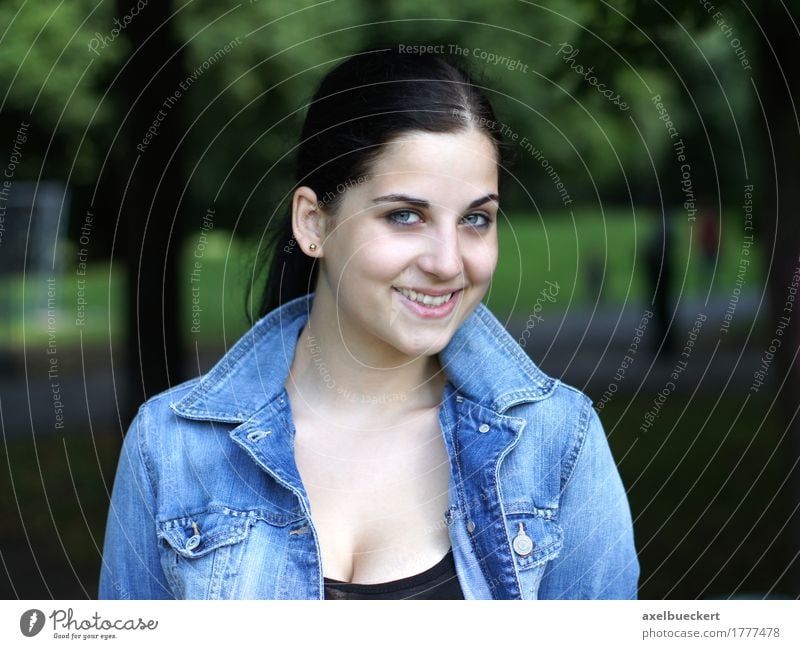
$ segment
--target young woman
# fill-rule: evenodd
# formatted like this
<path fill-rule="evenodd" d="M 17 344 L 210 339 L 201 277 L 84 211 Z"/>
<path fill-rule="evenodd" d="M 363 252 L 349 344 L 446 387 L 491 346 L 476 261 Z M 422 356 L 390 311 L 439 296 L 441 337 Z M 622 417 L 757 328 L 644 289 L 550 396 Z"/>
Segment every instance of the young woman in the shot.
<path fill-rule="evenodd" d="M 327 74 L 309 107 L 298 150 L 297 184 L 289 213 L 277 232 L 261 320 L 207 374 L 146 401 L 126 436 L 112 496 L 100 583 L 100 598 L 404 598 L 447 599 L 636 598 L 639 571 L 627 498 L 598 417 L 586 395 L 541 372 L 482 303 L 497 264 L 502 138 L 489 100 L 461 67 L 443 57 L 388 49 L 360 52 Z"/>

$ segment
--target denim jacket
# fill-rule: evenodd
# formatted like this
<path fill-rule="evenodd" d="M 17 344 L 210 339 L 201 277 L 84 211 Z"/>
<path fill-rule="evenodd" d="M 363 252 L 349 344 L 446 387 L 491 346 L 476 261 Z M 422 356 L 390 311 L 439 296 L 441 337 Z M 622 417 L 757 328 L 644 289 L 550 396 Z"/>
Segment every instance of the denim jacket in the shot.
<path fill-rule="evenodd" d="M 308 498 L 294 459 L 294 429 L 285 383 L 314 293 L 287 302 L 258 321 L 208 373 L 155 396 L 142 405 L 125 438 L 117 470 L 107 524 L 98 596 L 103 599 L 324 599 L 323 576 L 319 543 Z M 601 423 L 587 395 L 541 372 L 483 303 L 478 305 L 439 355 L 448 380 L 438 416 L 450 461 L 449 505 L 442 522 L 447 525 L 460 585 L 466 599 L 636 599 L 639 571 L 628 501 Z"/>

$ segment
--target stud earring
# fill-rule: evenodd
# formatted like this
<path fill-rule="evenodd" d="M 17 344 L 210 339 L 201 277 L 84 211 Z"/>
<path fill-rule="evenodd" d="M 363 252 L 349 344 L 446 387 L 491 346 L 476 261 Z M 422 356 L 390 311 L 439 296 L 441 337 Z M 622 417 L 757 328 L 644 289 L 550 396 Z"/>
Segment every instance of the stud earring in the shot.
<path fill-rule="evenodd" d="M 309 249 L 313 251 L 314 249 L 315 251 L 317 247 L 315 243 L 312 243 L 309 245 Z"/>

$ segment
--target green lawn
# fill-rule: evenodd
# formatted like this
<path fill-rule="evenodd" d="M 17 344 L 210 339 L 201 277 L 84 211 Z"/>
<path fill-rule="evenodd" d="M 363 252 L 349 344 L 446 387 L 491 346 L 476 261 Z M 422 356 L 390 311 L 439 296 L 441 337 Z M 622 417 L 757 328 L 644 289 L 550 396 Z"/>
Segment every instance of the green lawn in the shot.
<path fill-rule="evenodd" d="M 517 310 L 525 311 L 547 285 L 546 281 L 558 283 L 559 291 L 557 302 L 562 309 L 594 303 L 599 293 L 606 302 L 617 303 L 644 300 L 648 289 L 643 258 L 643 254 L 656 222 L 648 212 L 638 212 L 635 218 L 623 211 L 600 213 L 580 211 L 573 217 L 555 219 L 515 218 L 499 226 L 499 261 L 487 303 L 496 313 L 507 314 Z M 709 273 L 703 269 L 697 245 L 698 233 L 696 227 L 692 232 L 685 221 L 676 221 L 670 255 L 674 271 L 675 292 L 684 296 L 705 296 L 711 279 Z M 742 240 L 741 233 L 731 228 L 723 232 L 720 259 L 712 293 L 729 294 L 736 276 Z M 757 250 L 751 254 L 751 264 L 747 277 L 754 281 L 760 274 L 760 256 Z"/>
<path fill-rule="evenodd" d="M 578 212 L 575 217 L 541 219 L 515 216 L 499 225 L 499 262 L 486 302 L 498 315 L 527 311 L 544 288 L 558 283 L 557 308 L 561 310 L 594 303 L 602 286 L 602 299 L 611 303 L 643 300 L 646 291 L 641 254 L 654 223 L 648 214 L 637 213 L 635 220 L 623 210 L 601 214 Z M 182 289 L 181 326 L 187 340 L 218 341 L 224 331 L 226 340 L 233 341 L 246 330 L 244 288 L 251 278 L 254 244 L 218 230 L 210 233 L 200 261 L 199 281 L 193 282 L 195 240 L 189 239 L 184 246 L 180 280 Z M 84 278 L 70 272 L 59 275 L 55 283 L 55 329 L 59 344 L 78 344 L 82 332 L 84 342 L 101 342 L 120 336 L 124 322 L 124 267 L 107 263 L 89 265 Z M 0 319 L 0 344 L 15 347 L 25 344 L 46 344 L 48 337 L 48 278 L 29 275 L 26 281 L 15 275 L 0 282 L 0 299 L 7 314 Z M 690 231 L 684 222 L 676 222 L 675 244 L 671 252 L 675 273 L 675 287 L 684 296 L 705 294 L 709 280 L 700 265 L 696 245 L 689 246 Z M 731 228 L 724 234 L 721 258 L 714 293 L 730 293 L 738 262 L 742 235 Z M 195 295 L 202 310 L 198 331 L 192 332 L 192 288 L 200 289 Z M 760 256 L 755 249 L 747 278 L 754 283 L 760 276 Z M 80 297 L 85 300 L 84 324 L 77 324 Z"/>

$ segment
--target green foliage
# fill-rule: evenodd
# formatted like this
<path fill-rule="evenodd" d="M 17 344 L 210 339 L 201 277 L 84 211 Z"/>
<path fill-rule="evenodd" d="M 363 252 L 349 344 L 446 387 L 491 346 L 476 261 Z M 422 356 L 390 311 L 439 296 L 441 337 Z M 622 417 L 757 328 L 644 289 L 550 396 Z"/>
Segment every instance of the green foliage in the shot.
<path fill-rule="evenodd" d="M 661 94 L 682 137 L 691 145 L 697 186 L 741 185 L 741 151 L 752 134 L 736 130 L 751 115 L 753 96 L 729 41 L 707 11 L 695 2 L 667 8 L 626 0 L 603 4 L 588 0 L 505 1 L 493 4 L 478 0 L 452 2 L 331 0 L 284 3 L 256 0 L 228 6 L 196 2 L 175 5 L 175 25 L 184 50 L 187 74 L 181 100 L 187 119 L 185 138 L 191 175 L 187 192 L 191 213 L 202 213 L 211 202 L 218 206 L 219 225 L 258 234 L 284 208 L 293 185 L 293 155 L 307 104 L 321 76 L 338 61 L 367 44 L 383 39 L 440 45 L 470 68 L 492 97 L 500 119 L 520 142 L 524 138 L 542 152 L 575 201 L 625 200 L 629 192 L 654 196 L 653 168 L 668 175 L 677 171 L 668 135 L 653 106 L 652 96 Z M 45 141 L 54 133 L 56 145 L 47 152 L 50 175 L 64 175 L 78 156 L 72 182 L 92 182 L 121 121 L 104 92 L 130 54 L 124 32 L 93 53 L 89 47 L 93 39 L 107 39 L 113 35 L 116 6 L 111 0 L 77 0 L 67 3 L 10 1 L 0 4 L 0 23 L 9 25 L 1 40 L 0 75 L 8 92 L 2 115 L 8 125 L 28 114 Z M 568 218 L 543 164 L 517 145 L 516 181 L 503 201 L 520 209 L 554 208 Z M 733 6 L 724 14 L 746 43 L 752 21 Z M 588 80 L 594 77 L 631 108 L 622 111 Z M 669 177 L 661 188 L 668 203 L 680 197 Z M 41 152 L 29 150 L 29 163 Z"/>
<path fill-rule="evenodd" d="M 232 227 L 241 227 L 239 221 L 243 217 L 246 229 L 260 231 L 260 227 L 268 224 L 292 185 L 293 149 L 297 141 L 306 107 L 322 74 L 339 59 L 361 46 L 365 30 L 354 25 L 351 17 L 365 13 L 367 3 L 359 0 L 337 2 L 335 12 L 330 2 L 296 3 L 289 8 L 268 2 L 243 3 L 235 8 L 214 8 L 198 3 L 191 4 L 181 15 L 181 35 L 188 45 L 187 67 L 191 75 L 228 43 L 239 43 L 207 69 L 186 93 L 191 121 L 198 120 L 189 137 L 190 156 L 198 165 L 192 180 L 192 194 L 199 207 L 216 201 L 229 208 L 221 211 L 220 222 Z"/>
<path fill-rule="evenodd" d="M 5 0 L 0 6 L 0 25 L 7 26 L 0 42 L 3 54 L 0 58 L 0 77 L 5 96 L 3 113 L 13 113 L 33 124 L 35 129 L 46 135 L 56 134 L 63 146 L 63 151 L 50 151 L 49 166 L 58 176 L 71 166 L 73 157 L 78 152 L 74 179 L 87 181 L 96 170 L 98 162 L 97 145 L 114 119 L 113 108 L 103 94 L 104 81 L 127 55 L 124 38 L 118 37 L 94 54 L 89 48 L 90 42 L 99 35 L 110 38 L 114 27 L 113 2 L 95 2 L 88 0 L 26 2 L 22 0 Z M 30 150 L 26 155 L 32 160 L 43 152 Z M 88 130 L 88 145 L 80 146 Z M 26 169 L 35 169 L 37 165 L 30 165 Z"/>

